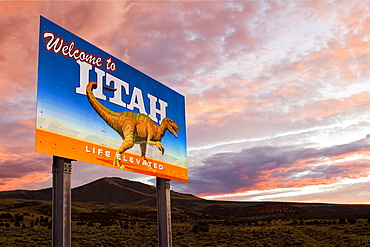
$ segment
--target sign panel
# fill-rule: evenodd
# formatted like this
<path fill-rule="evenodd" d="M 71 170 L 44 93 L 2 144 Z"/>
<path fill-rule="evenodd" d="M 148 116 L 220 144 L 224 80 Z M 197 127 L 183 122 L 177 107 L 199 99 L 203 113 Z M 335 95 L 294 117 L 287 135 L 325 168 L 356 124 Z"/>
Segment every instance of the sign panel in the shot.
<path fill-rule="evenodd" d="M 36 151 L 43 153 L 124 170 L 130 171 L 183 182 L 188 181 L 186 141 L 185 108 L 185 97 L 116 58 L 43 17 L 40 18 L 38 83 L 36 135 Z"/>

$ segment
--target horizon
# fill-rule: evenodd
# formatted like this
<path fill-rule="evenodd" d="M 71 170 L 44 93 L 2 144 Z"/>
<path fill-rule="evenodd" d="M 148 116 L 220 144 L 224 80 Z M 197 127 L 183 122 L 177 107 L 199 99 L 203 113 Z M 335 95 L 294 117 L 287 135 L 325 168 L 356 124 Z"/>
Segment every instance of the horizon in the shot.
<path fill-rule="evenodd" d="M 306 202 L 284 201 L 254 201 L 250 200 L 246 201 L 226 200 L 221 200 L 203 197 L 199 197 L 195 195 L 191 194 L 182 193 L 172 189 L 170 189 L 171 191 L 182 194 L 187 195 L 191 195 L 208 201 L 223 202 L 247 203 L 276 203 L 301 204 L 320 205 L 322 204 L 329 205 L 370 205 L 370 203 L 362 204 L 356 204 L 358 203 L 350 204 L 339 203 L 313 202 Z M 103 177 L 84 183 L 86 184 L 79 185 L 71 188 L 71 190 L 88 185 L 99 180 L 106 179 L 117 179 L 126 180 L 130 182 L 138 182 L 148 186 L 154 187 L 155 189 L 155 185 L 153 185 L 139 181 L 131 180 L 125 178 L 117 177 Z M 52 189 L 52 186 L 44 188 L 42 188 L 33 190 L 21 189 L 5 191 L 0 191 L 0 193 L 3 192 L 22 191 L 36 191 L 43 190 Z M 74 202 L 72 199 L 72 203 Z M 155 196 L 155 194 L 152 195 Z"/>
<path fill-rule="evenodd" d="M 0 191 L 43 188 L 52 185 L 52 156 L 36 153 L 35 146 L 39 20 L 41 15 L 131 66 L 185 96 L 186 107 L 187 161 L 189 172 L 189 183 L 171 182 L 171 190 L 204 198 L 237 201 L 269 201 L 274 200 L 288 202 L 349 204 L 370 204 L 370 71 L 370 20 L 368 16 L 370 3 L 361 1 L 243 1 L 77 1 L 67 2 L 44 1 L 20 2 L 2 1 L 0 5 L 2 32 L 0 36 L 0 90 L 1 98 Z M 155 177 L 108 168 L 77 161 L 72 164 L 72 188 L 77 187 L 102 177 L 119 177 L 151 185 L 155 185 Z"/>

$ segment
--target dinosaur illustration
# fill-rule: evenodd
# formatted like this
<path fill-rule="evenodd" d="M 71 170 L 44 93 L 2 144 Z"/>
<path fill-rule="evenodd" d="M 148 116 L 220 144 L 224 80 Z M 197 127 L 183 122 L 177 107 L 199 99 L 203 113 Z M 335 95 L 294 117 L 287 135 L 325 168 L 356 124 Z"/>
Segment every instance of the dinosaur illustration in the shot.
<path fill-rule="evenodd" d="M 115 165 L 122 169 L 125 168 L 117 156 L 128 150 L 134 146 L 134 144 L 140 144 L 141 154 L 141 159 L 147 163 L 150 170 L 154 171 L 153 167 L 149 163 L 146 158 L 146 144 L 155 145 L 163 155 L 165 151 L 161 143 L 161 141 L 167 130 L 176 137 L 178 136 L 176 132 L 180 132 L 177 124 L 173 120 L 166 118 L 163 119 L 160 125 L 156 124 L 150 117 L 144 114 L 127 111 L 120 113 L 112 111 L 101 104 L 95 97 L 92 90 L 98 87 L 96 82 L 90 82 L 86 88 L 86 94 L 91 105 L 101 118 L 122 137 L 123 141 L 120 147 L 116 150 L 116 154 L 114 158 L 113 165 Z M 105 90 L 115 91 L 117 89 L 112 89 L 104 86 Z"/>

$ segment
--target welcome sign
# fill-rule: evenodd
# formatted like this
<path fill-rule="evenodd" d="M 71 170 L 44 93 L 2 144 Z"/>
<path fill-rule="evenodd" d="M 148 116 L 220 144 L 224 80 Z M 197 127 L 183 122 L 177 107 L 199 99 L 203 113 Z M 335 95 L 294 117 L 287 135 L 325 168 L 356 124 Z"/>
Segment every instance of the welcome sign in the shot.
<path fill-rule="evenodd" d="M 141 72 L 43 17 L 40 18 L 38 81 L 36 135 L 36 151 L 43 153 L 118 169 L 140 173 L 183 182 L 188 182 L 185 115 L 185 100 L 183 96 Z"/>

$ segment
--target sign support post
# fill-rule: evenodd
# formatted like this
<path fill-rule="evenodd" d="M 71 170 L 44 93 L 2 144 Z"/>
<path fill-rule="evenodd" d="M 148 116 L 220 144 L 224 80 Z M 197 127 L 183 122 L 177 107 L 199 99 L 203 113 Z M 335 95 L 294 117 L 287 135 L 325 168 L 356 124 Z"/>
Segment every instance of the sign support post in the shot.
<path fill-rule="evenodd" d="M 171 216 L 170 193 L 170 180 L 162 178 L 156 177 L 157 199 L 157 210 L 158 232 L 158 241 L 159 239 L 158 246 L 161 247 L 172 247 L 172 239 L 171 220 Z"/>
<path fill-rule="evenodd" d="M 53 156 L 53 163 L 52 168 L 53 178 L 52 201 L 52 247 L 71 247 L 71 168 L 71 160 L 69 159 Z"/>

